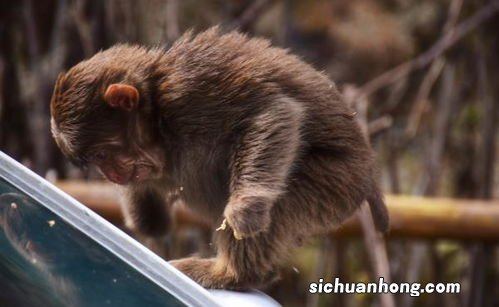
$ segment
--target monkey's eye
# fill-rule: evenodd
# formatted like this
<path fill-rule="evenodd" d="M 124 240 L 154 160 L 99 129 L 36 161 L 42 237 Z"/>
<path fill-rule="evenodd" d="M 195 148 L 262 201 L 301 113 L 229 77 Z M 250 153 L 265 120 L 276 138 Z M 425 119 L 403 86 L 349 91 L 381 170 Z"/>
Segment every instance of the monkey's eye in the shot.
<path fill-rule="evenodd" d="M 107 158 L 107 153 L 103 151 L 100 151 L 95 153 L 91 156 L 92 160 L 97 161 L 101 161 Z"/>

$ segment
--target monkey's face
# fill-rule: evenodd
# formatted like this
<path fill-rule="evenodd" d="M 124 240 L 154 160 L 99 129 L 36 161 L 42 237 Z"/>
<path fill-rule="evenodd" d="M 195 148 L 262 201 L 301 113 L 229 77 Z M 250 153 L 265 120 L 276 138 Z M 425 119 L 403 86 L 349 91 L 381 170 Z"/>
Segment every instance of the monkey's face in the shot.
<path fill-rule="evenodd" d="M 94 135 L 89 135 L 89 131 L 61 131 L 53 117 L 51 122 L 54 139 L 65 156 L 75 164 L 81 167 L 95 166 L 109 180 L 115 183 L 123 185 L 141 182 L 150 179 L 156 179 L 162 176 L 164 165 L 164 153 L 156 144 L 154 139 L 147 129 L 146 124 L 142 125 L 134 121 L 123 122 L 121 126 L 114 129 L 105 129 L 98 132 L 90 132 Z M 100 126 L 110 126 L 108 122 Z"/>

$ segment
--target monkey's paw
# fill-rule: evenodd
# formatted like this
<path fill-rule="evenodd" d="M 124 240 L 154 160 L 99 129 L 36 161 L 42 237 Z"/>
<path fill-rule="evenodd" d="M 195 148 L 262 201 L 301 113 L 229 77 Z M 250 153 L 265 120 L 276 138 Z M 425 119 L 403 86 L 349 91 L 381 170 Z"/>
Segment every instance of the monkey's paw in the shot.
<path fill-rule="evenodd" d="M 238 240 L 254 236 L 259 233 L 268 230 L 271 222 L 270 210 L 272 205 L 269 200 L 264 199 L 260 197 L 248 197 L 229 202 L 225 209 L 224 214 L 227 223 L 232 229 L 234 236 Z M 218 229 L 224 229 L 224 224 Z"/>
<path fill-rule="evenodd" d="M 169 261 L 169 263 L 202 286 L 206 288 L 239 290 L 243 288 L 237 284 L 236 279 L 226 270 L 216 270 L 215 265 L 215 258 L 202 259 L 202 258 L 192 257 Z"/>

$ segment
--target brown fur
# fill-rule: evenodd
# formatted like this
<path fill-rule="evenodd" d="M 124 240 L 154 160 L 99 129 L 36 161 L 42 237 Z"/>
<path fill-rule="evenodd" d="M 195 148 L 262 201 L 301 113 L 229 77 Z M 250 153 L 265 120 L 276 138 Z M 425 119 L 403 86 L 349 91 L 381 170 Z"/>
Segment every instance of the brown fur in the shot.
<path fill-rule="evenodd" d="M 226 218 L 229 225 L 228 230 L 215 232 L 216 257 L 208 259 L 190 258 L 171 261 L 173 265 L 205 287 L 236 289 L 261 286 L 274 280 L 276 271 L 292 247 L 311 235 L 324 232 L 339 224 L 356 210 L 366 198 L 371 203 L 378 228 L 387 228 L 387 216 L 382 197 L 376 184 L 373 155 L 349 109 L 342 100 L 334 84 L 326 77 L 284 50 L 271 47 L 268 41 L 261 39 L 250 39 L 239 33 L 220 34 L 218 29 L 214 28 L 195 36 L 187 33 L 168 50 L 119 45 L 100 53 L 74 67 L 58 79 L 52 102 L 53 133 L 61 148 L 69 158 L 80 164 L 93 163 L 90 153 L 101 150 L 102 139 L 122 145 L 105 163 L 117 163 L 120 155 L 127 157 L 135 167 L 141 159 L 154 170 L 145 181 L 128 183 L 128 200 L 124 205 L 128 226 L 150 236 L 163 235 L 168 229 L 167 211 L 169 195 L 178 195 L 188 206 L 210 218 L 215 228 Z M 103 103 L 103 96 L 107 87 L 115 82 L 135 86 L 140 94 L 139 108 L 132 112 L 120 112 Z M 235 240 L 232 230 L 236 230 L 244 239 Z"/>

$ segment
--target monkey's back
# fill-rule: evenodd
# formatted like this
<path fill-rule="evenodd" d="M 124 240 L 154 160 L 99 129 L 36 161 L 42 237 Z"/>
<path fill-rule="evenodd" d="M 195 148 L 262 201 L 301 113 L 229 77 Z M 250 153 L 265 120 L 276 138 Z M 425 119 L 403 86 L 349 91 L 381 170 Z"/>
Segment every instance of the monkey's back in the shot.
<path fill-rule="evenodd" d="M 233 32 L 222 34 L 216 27 L 194 36 L 189 32 L 178 40 L 165 54 L 168 70 L 167 75 L 160 86 L 165 94 L 164 101 L 178 101 L 185 97 L 189 97 L 191 103 L 196 103 L 200 114 L 211 114 L 215 123 L 217 118 L 223 118 L 216 112 L 234 112 L 232 117 L 236 124 L 266 109 L 261 103 L 279 95 L 289 96 L 305 106 L 306 122 L 303 126 L 306 140 L 317 145 L 326 146 L 329 138 L 337 139 L 339 135 L 334 135 L 338 125 L 343 126 L 353 122 L 348 118 L 353 112 L 342 100 L 334 83 L 324 74 L 318 71 L 284 49 L 272 47 L 268 40 L 247 37 L 241 33 Z M 205 111 L 204 107 L 211 109 Z"/>

